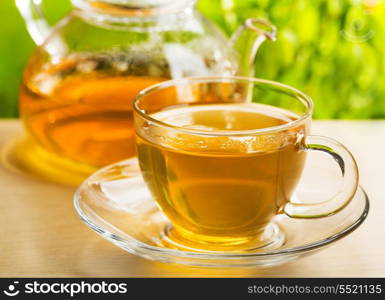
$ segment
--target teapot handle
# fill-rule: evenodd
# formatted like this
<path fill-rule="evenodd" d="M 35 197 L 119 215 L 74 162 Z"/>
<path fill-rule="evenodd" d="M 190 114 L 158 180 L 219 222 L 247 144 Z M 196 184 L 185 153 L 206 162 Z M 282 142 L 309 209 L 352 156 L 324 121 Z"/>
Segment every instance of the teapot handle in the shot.
<path fill-rule="evenodd" d="M 51 28 L 46 20 L 42 10 L 42 0 L 15 0 L 16 5 L 22 16 L 26 24 L 27 29 L 31 37 L 37 45 L 41 46 L 51 32 Z"/>

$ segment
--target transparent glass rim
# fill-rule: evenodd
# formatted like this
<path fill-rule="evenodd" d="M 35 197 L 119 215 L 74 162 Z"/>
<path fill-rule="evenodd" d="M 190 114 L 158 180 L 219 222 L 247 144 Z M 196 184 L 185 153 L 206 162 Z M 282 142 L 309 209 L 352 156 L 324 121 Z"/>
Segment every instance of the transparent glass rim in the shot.
<path fill-rule="evenodd" d="M 312 116 L 314 105 L 313 101 L 309 96 L 297 89 L 288 85 L 279 82 L 256 78 L 237 76 L 208 76 L 200 77 L 189 77 L 165 81 L 155 84 L 144 89 L 138 93 L 133 102 L 133 108 L 135 113 L 136 113 L 146 120 L 160 127 L 177 131 L 186 134 L 204 136 L 246 136 L 266 134 L 278 132 L 290 129 L 298 126 Z M 207 131 L 199 129 L 192 129 L 173 125 L 163 122 L 152 117 L 139 107 L 139 104 L 142 98 L 152 93 L 162 89 L 184 84 L 203 83 L 239 82 L 240 81 L 245 81 L 254 84 L 268 86 L 272 86 L 286 91 L 290 93 L 302 103 L 306 109 L 306 112 L 297 119 L 282 125 L 269 127 L 258 129 L 245 130 Z"/>

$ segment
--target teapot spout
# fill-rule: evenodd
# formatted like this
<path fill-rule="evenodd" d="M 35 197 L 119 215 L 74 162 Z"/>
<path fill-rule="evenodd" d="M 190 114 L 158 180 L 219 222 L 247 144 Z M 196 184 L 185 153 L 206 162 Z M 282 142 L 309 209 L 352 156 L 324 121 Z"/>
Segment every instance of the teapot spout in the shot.
<path fill-rule="evenodd" d="M 258 49 L 265 40 L 276 41 L 276 28 L 269 21 L 261 19 L 249 18 L 245 22 L 237 31 L 235 31 L 230 40 L 231 47 L 238 52 L 240 65 L 239 66 L 238 75 L 254 77 L 254 64 Z"/>

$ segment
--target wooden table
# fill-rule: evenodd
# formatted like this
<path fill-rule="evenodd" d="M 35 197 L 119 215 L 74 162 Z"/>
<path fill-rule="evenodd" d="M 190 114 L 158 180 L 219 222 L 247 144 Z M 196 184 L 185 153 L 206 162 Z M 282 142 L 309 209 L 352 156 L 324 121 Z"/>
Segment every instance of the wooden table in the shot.
<path fill-rule="evenodd" d="M 131 255 L 111 244 L 94 233 L 81 221 L 74 210 L 72 198 L 75 188 L 50 183 L 12 173 L 0 165 L 0 209 L 2 216 L 0 220 L 0 277 L 7 277 L 149 277 L 200 277 L 205 276 L 228 277 L 370 277 L 385 277 L 385 121 L 314 121 L 313 134 L 321 134 L 336 138 L 346 145 L 354 153 L 359 165 L 362 185 L 366 190 L 371 200 L 371 209 L 368 218 L 363 225 L 350 235 L 324 250 L 311 256 L 277 267 L 261 269 L 231 270 L 192 268 L 153 262 Z M 21 132 L 20 122 L 14 120 L 2 121 L 0 123 L 0 148 L 12 137 Z"/>

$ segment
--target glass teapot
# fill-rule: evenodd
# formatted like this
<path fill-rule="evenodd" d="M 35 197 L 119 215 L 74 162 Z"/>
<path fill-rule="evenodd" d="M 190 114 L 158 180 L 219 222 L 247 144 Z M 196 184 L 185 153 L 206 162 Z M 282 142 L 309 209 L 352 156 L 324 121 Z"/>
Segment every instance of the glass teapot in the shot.
<path fill-rule="evenodd" d="M 41 12 L 41 0 L 16 0 L 17 5 L 26 22 L 30 34 L 39 47 L 33 55 L 25 71 L 20 94 L 20 113 L 30 140 L 45 151 L 74 162 L 97 168 L 135 155 L 134 133 L 132 123 L 131 101 L 140 90 L 152 84 L 172 78 L 202 75 L 237 75 L 253 76 L 254 60 L 258 48 L 266 39 L 275 40 L 275 27 L 265 20 L 250 19 L 227 40 L 222 32 L 195 9 L 195 0 L 72 0 L 74 9 L 51 30 Z"/>

